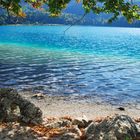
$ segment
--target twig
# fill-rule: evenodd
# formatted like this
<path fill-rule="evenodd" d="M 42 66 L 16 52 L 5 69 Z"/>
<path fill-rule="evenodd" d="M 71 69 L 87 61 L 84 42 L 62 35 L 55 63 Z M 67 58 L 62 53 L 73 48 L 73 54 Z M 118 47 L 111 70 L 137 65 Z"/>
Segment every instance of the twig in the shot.
<path fill-rule="evenodd" d="M 64 31 L 64 35 L 67 30 L 68 30 L 77 23 L 83 20 L 87 13 L 83 13 L 85 14 L 79 19 L 72 24 L 65 30 Z"/>

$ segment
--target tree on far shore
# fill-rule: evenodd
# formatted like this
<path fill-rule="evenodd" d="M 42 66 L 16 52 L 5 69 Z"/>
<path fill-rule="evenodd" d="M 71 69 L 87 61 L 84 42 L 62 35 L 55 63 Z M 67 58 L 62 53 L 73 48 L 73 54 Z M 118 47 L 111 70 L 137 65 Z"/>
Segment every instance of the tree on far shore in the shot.
<path fill-rule="evenodd" d="M 127 21 L 131 23 L 134 20 L 140 20 L 140 9 L 139 5 L 133 4 L 133 1 L 131 0 L 74 0 L 78 3 L 76 4 L 82 3 L 82 6 L 85 11 L 85 14 L 92 12 L 96 14 L 104 13 L 109 14 L 111 13 L 113 15 L 109 20 L 109 22 L 111 22 L 117 19 L 120 15 L 125 17 L 127 20 Z M 7 10 L 8 15 L 23 17 L 26 17 L 26 15 L 24 12 L 24 8 L 25 8 L 29 5 L 34 8 L 42 11 L 45 12 L 51 16 L 54 17 L 60 16 L 62 11 L 66 8 L 68 4 L 71 0 L 0 0 L 0 7 Z"/>

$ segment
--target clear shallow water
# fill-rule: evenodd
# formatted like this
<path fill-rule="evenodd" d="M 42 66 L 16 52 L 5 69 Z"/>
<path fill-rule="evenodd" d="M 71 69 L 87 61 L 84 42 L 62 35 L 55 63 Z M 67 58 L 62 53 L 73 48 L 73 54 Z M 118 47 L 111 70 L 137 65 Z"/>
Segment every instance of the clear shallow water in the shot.
<path fill-rule="evenodd" d="M 87 27 L 77 26 L 70 28 L 64 35 L 64 30 L 68 27 L 64 26 L 1 26 L 0 29 L 0 87 L 15 87 L 20 90 L 31 88 L 34 90 L 39 90 L 48 94 L 67 95 L 72 94 L 89 95 L 92 97 L 99 97 L 108 102 L 115 103 L 119 103 L 131 101 L 135 101 L 140 102 L 140 37 L 140 29 L 134 28 L 119 28 Z"/>

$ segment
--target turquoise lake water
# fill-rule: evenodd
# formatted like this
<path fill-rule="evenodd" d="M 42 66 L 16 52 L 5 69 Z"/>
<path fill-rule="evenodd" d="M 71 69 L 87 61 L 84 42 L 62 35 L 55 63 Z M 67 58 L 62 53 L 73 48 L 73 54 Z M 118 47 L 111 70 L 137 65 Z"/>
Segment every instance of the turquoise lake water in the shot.
<path fill-rule="evenodd" d="M 71 27 L 64 35 L 64 30 L 69 26 L 0 26 L 0 87 L 13 87 L 21 90 L 32 89 L 32 90 L 54 95 L 67 95 L 71 94 L 88 95 L 91 97 L 99 97 L 107 102 L 118 103 L 132 101 L 140 102 L 140 33 L 140 29 L 136 28 L 123 28 L 101 27 L 91 27 L 77 26 Z"/>

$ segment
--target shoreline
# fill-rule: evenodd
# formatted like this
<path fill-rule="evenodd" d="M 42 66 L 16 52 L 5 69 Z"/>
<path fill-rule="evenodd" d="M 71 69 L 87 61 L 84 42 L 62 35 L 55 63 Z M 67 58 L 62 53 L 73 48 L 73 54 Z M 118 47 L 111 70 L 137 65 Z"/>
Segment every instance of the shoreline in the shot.
<path fill-rule="evenodd" d="M 34 140 L 89 140 L 93 139 L 100 140 L 123 140 L 127 138 L 134 140 L 140 140 L 140 119 L 138 115 L 140 112 L 135 108 L 128 106 L 122 111 L 118 111 L 114 106 L 109 106 L 109 104 L 92 103 L 81 101 L 64 96 L 52 96 L 44 95 L 40 93 L 36 94 L 32 94 L 31 92 L 22 92 L 18 93 L 15 89 L 1 89 L 0 95 L 1 99 L 1 110 L 0 133 L 0 140 L 15 140 L 19 139 Z"/>
<path fill-rule="evenodd" d="M 67 26 L 67 25 L 64 24 L 5 24 L 5 25 L 0 25 L 0 26 Z M 68 26 L 69 26 L 69 25 Z"/>
<path fill-rule="evenodd" d="M 121 105 L 112 105 L 108 103 L 103 102 L 100 100 L 96 99 L 95 98 L 96 102 L 89 102 L 86 100 L 82 99 L 82 97 L 66 96 L 54 96 L 46 95 L 39 93 L 37 94 L 29 92 L 19 92 L 20 95 L 33 103 L 42 110 L 43 114 L 43 117 L 54 117 L 58 118 L 60 117 L 69 116 L 73 118 L 76 118 L 82 116 L 86 116 L 89 118 L 87 119 L 92 119 L 103 118 L 109 116 L 113 116 L 117 114 L 120 115 L 127 115 L 133 118 L 139 118 L 140 110 L 140 104 L 134 105 L 136 104 L 130 103 L 129 103 Z"/>
<path fill-rule="evenodd" d="M 0 26 L 71 26 L 71 24 L 1 24 Z M 109 28 L 135 28 L 139 29 L 140 27 L 136 26 L 137 27 L 133 26 L 128 27 L 130 26 L 104 26 L 90 25 L 80 25 L 77 24 L 73 26 L 89 27 L 96 27 Z"/>

